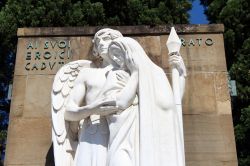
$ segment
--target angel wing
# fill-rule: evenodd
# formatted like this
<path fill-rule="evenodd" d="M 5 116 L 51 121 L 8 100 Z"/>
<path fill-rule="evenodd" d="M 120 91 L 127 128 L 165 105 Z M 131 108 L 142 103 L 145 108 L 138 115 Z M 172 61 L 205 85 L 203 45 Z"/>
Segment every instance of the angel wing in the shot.
<path fill-rule="evenodd" d="M 65 105 L 67 102 L 71 90 L 74 86 L 74 82 L 77 77 L 80 70 L 84 68 L 88 68 L 93 67 L 93 62 L 86 60 L 80 60 L 74 61 L 69 63 L 65 65 L 59 70 L 55 76 L 52 89 L 51 95 L 52 103 L 51 107 L 52 115 L 52 137 L 54 152 L 55 166 L 69 166 L 73 165 L 75 153 L 77 146 L 78 142 L 77 137 L 78 139 L 78 130 L 79 122 L 72 122 L 64 120 Z"/>

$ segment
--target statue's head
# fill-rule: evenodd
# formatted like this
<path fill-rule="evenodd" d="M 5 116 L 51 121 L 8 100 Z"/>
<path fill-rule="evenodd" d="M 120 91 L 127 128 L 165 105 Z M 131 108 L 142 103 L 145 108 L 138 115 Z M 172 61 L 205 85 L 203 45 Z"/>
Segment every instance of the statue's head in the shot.
<path fill-rule="evenodd" d="M 93 49 L 93 54 L 94 56 L 98 56 L 98 55 L 105 59 L 108 52 L 108 48 L 110 44 L 112 41 L 113 40 L 119 37 L 121 37 L 123 36 L 119 31 L 108 28 L 106 28 L 99 30 L 95 35 L 93 41 L 94 44 Z"/>
<path fill-rule="evenodd" d="M 114 40 L 111 42 L 109 47 L 108 54 L 109 59 L 111 59 L 111 63 L 119 68 L 127 70 L 125 69 L 129 68 L 125 65 L 128 64 L 129 62 L 130 61 L 134 61 L 137 65 L 146 61 L 151 63 L 151 60 L 149 59 L 141 45 L 134 39 L 129 37 L 121 37 L 123 38 L 118 38 Z"/>
<path fill-rule="evenodd" d="M 125 62 L 126 54 L 127 53 L 125 49 L 121 44 L 122 43 L 120 43 L 115 40 L 113 41 L 112 41 L 109 47 L 108 54 L 109 60 L 110 58 L 110 63 L 114 66 L 115 66 L 121 69 L 125 69 L 126 70 Z"/>

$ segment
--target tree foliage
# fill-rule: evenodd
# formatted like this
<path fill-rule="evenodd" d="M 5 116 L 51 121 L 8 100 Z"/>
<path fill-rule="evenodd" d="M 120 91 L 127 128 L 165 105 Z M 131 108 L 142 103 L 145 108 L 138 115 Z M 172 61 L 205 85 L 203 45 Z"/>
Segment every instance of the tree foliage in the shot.
<path fill-rule="evenodd" d="M 191 9 L 191 4 L 189 0 L 55 0 L 1 0 L 0 3 L 0 84 L 1 88 L 0 92 L 0 119 L 6 115 L 1 113 L 1 111 L 9 113 L 9 102 L 6 98 L 6 89 L 12 78 L 17 40 L 16 31 L 17 33 L 17 28 L 24 27 L 37 27 L 82 26 L 113 25 L 156 25 L 170 23 L 180 24 L 184 23 L 188 23 L 189 16 L 187 12 Z M 2 143 L 5 137 L 6 129 L 6 125 L 0 125 L 0 129 L 2 132 L 2 136 L 0 132 L 0 147 L 2 147 Z M 1 106 L 1 100 L 3 107 L 3 110 Z"/>
<path fill-rule="evenodd" d="M 201 0 L 201 2 L 205 7 L 208 18 L 211 23 L 223 23 L 225 26 L 225 32 L 224 36 L 225 40 L 225 47 L 228 67 L 230 72 L 231 79 L 236 80 L 237 90 L 238 96 L 232 99 L 235 130 L 238 157 L 239 161 L 239 165 L 243 166 L 250 165 L 250 142 L 249 144 L 250 136 L 250 71 L 250 7 L 250 0 Z"/>
<path fill-rule="evenodd" d="M 17 0 L 8 0 L 0 13 L 0 23 L 1 41 L 3 45 L 13 49 L 16 44 L 16 40 L 15 35 L 18 27 L 37 27 L 60 26 L 74 26 L 93 25 L 91 26 L 100 25 L 143 25 L 141 24 L 151 25 L 171 23 L 188 23 L 188 15 L 187 11 L 191 9 L 191 3 L 187 0 L 170 0 L 166 1 L 156 0 L 86 0 L 79 1 L 73 0 L 59 0 L 55 1 L 47 0 L 25 0 L 21 1 Z"/>

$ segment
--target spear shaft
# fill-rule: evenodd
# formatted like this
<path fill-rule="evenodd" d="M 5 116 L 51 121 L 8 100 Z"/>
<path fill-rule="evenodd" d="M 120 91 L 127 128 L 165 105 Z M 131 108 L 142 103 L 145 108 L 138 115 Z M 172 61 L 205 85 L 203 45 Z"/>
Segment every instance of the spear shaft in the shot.
<path fill-rule="evenodd" d="M 181 152 L 178 152 L 180 162 L 180 166 L 185 166 L 185 156 L 184 143 L 183 124 L 182 107 L 181 98 L 182 98 L 181 94 L 180 75 L 180 74 L 176 66 L 172 65 L 172 87 L 175 101 L 177 114 L 178 116 L 178 125 L 180 134 L 181 144 Z M 171 29 L 171 31 L 169 37 L 166 44 L 168 48 L 169 52 L 169 56 L 171 56 L 175 55 L 180 56 L 179 51 L 180 51 L 181 43 L 181 42 L 173 26 Z"/>

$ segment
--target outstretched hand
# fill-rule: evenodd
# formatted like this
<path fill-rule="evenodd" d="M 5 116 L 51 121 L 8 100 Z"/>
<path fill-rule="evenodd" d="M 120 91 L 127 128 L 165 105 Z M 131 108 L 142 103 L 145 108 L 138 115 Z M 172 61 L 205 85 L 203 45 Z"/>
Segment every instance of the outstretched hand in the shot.
<path fill-rule="evenodd" d="M 116 105 L 116 101 L 114 100 L 109 99 L 105 98 L 100 98 L 102 99 L 99 99 L 90 104 L 85 106 L 79 107 L 79 112 L 86 111 L 84 112 L 89 111 L 91 111 L 91 115 L 92 114 L 106 115 L 114 113 L 119 111 L 119 110 Z"/>
<path fill-rule="evenodd" d="M 92 103 L 84 107 L 88 107 L 88 109 L 92 109 L 108 106 L 116 106 L 116 101 L 114 100 L 109 100 L 106 98 L 102 98 L 98 99 Z"/>
<path fill-rule="evenodd" d="M 176 68 L 177 68 L 177 69 L 179 72 L 180 76 L 182 76 L 186 77 L 187 73 L 186 74 L 186 69 L 183 59 L 178 52 L 177 54 L 171 55 L 169 58 L 169 65 L 170 63 L 171 67 Z"/>
<path fill-rule="evenodd" d="M 121 111 L 118 107 L 114 106 L 102 106 L 98 109 L 100 110 L 99 114 L 103 116 L 104 116 L 116 113 Z"/>

